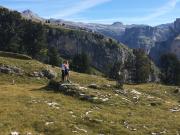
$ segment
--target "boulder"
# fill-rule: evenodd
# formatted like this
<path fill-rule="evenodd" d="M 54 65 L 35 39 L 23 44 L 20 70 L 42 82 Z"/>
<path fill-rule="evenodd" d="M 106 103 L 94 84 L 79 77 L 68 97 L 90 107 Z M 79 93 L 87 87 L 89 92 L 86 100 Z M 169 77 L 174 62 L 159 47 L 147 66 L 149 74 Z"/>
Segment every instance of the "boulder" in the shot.
<path fill-rule="evenodd" d="M 94 89 L 101 89 L 99 88 L 101 87 L 96 84 L 91 84 L 87 87 Z"/>
<path fill-rule="evenodd" d="M 0 71 L 1 73 L 10 74 L 12 73 L 12 70 L 6 67 L 0 67 Z"/>
<path fill-rule="evenodd" d="M 180 88 L 176 88 L 174 91 L 175 94 L 179 94 L 180 92 Z"/>
<path fill-rule="evenodd" d="M 137 95 L 141 95 L 142 93 L 134 89 L 130 92 L 133 94 Z"/>
<path fill-rule="evenodd" d="M 11 74 L 23 75 L 24 74 L 24 70 L 22 70 L 22 69 L 15 66 L 4 65 L 0 65 L 0 73 Z"/>
<path fill-rule="evenodd" d="M 13 133 L 12 131 L 10 135 L 19 135 L 19 133 L 15 131 Z"/>
<path fill-rule="evenodd" d="M 48 69 L 43 69 L 45 70 L 42 70 L 43 75 L 49 79 L 53 79 L 57 77 L 57 73 L 52 70 Z"/>
<path fill-rule="evenodd" d="M 82 87 L 78 84 L 68 83 L 64 83 L 58 82 L 54 80 L 51 80 L 48 85 L 49 88 L 54 88 L 52 89 L 58 92 L 60 92 L 66 95 L 75 97 L 80 99 L 81 100 L 92 102 L 99 103 L 105 102 L 109 100 L 110 99 L 104 98 L 100 98 L 94 95 L 89 94 L 86 90 L 88 89 L 82 89 Z"/>
<path fill-rule="evenodd" d="M 122 90 L 124 89 L 120 90 L 122 89 L 118 90 L 114 90 L 114 92 L 117 94 L 127 95 L 128 91 L 127 93 L 127 90 Z"/>
<path fill-rule="evenodd" d="M 34 72 L 29 75 L 32 77 L 39 77 L 40 78 L 44 77 L 44 74 L 41 72 L 34 71 Z"/>

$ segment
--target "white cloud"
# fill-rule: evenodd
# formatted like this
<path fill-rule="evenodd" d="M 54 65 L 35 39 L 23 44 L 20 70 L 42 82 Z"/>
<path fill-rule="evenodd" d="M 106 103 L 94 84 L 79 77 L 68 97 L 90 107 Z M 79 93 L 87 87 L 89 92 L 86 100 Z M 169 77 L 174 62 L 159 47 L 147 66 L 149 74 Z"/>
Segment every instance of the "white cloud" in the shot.
<path fill-rule="evenodd" d="M 73 6 L 68 8 L 64 10 L 63 10 L 60 12 L 50 17 L 54 18 L 58 18 L 67 17 L 77 14 L 86 10 L 94 7 L 101 4 L 111 1 L 112 0 L 82 0 L 74 5 L 71 5 Z"/>
<path fill-rule="evenodd" d="M 141 23 L 153 21 L 155 19 L 160 19 L 158 18 L 172 11 L 176 6 L 180 0 L 167 0 L 169 1 L 160 7 L 151 11 L 151 13 L 146 15 L 146 16 L 129 17 L 118 17 L 114 18 L 98 19 L 94 19 L 90 20 L 90 19 L 77 18 L 74 20 L 78 21 L 89 22 L 93 23 L 91 22 L 98 23 L 111 23 L 117 21 L 122 21 L 127 23 L 127 22 L 132 24 L 133 23 Z"/>
<path fill-rule="evenodd" d="M 176 6 L 176 5 L 180 0 L 169 0 L 166 4 L 161 7 L 160 7 L 150 14 L 141 18 L 139 18 L 140 20 L 138 21 L 146 21 L 159 17 L 168 13 L 172 11 Z"/>
<path fill-rule="evenodd" d="M 28 3 L 26 4 L 31 3 L 44 2 L 44 0 L 1 0 L 1 2 L 6 2 L 10 4 L 13 3 Z"/>
<path fill-rule="evenodd" d="M 39 2 L 39 1 L 43 2 L 45 0 L 10 0 L 13 1 L 26 2 Z"/>

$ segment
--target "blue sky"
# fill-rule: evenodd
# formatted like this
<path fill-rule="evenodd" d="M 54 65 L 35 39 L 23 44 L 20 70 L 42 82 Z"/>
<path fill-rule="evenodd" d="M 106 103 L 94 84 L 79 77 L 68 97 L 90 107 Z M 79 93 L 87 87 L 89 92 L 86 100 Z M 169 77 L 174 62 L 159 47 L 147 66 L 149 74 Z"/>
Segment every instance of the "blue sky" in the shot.
<path fill-rule="evenodd" d="M 13 9 L 20 11 L 27 9 L 29 9 L 36 13 L 40 16 L 47 18 L 52 18 L 63 19 L 73 21 L 85 22 L 94 23 L 99 23 L 110 24 L 119 21 L 125 24 L 143 24 L 156 25 L 165 23 L 172 22 L 177 18 L 180 17 L 180 0 L 0 0 L 0 5 Z"/>

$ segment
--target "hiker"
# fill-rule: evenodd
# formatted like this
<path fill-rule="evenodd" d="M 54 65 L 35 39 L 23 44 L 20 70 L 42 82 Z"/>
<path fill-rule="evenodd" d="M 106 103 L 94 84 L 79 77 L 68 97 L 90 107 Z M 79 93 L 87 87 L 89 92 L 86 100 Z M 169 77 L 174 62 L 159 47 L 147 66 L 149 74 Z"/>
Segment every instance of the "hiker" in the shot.
<path fill-rule="evenodd" d="M 67 61 L 66 60 L 64 65 L 65 69 L 65 72 L 64 70 L 65 76 L 65 81 L 70 82 L 69 77 L 69 62 Z"/>
<path fill-rule="evenodd" d="M 61 78 L 63 83 L 65 79 L 65 65 L 66 61 L 63 61 L 63 63 L 61 67 L 62 74 Z"/>

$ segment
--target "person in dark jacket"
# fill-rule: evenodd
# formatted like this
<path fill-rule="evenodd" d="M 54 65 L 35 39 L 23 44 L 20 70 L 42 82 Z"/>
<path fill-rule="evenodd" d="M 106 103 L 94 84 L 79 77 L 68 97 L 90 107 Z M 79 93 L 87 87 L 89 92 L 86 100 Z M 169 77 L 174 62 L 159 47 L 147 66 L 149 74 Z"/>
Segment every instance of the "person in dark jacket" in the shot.
<path fill-rule="evenodd" d="M 61 79 L 63 83 L 65 80 L 65 62 L 66 64 L 65 60 L 61 66 L 61 70 L 62 74 Z"/>
<path fill-rule="evenodd" d="M 65 81 L 70 82 L 69 77 L 69 62 L 67 61 L 65 61 L 64 67 L 65 71 L 64 69 L 65 77 Z"/>

